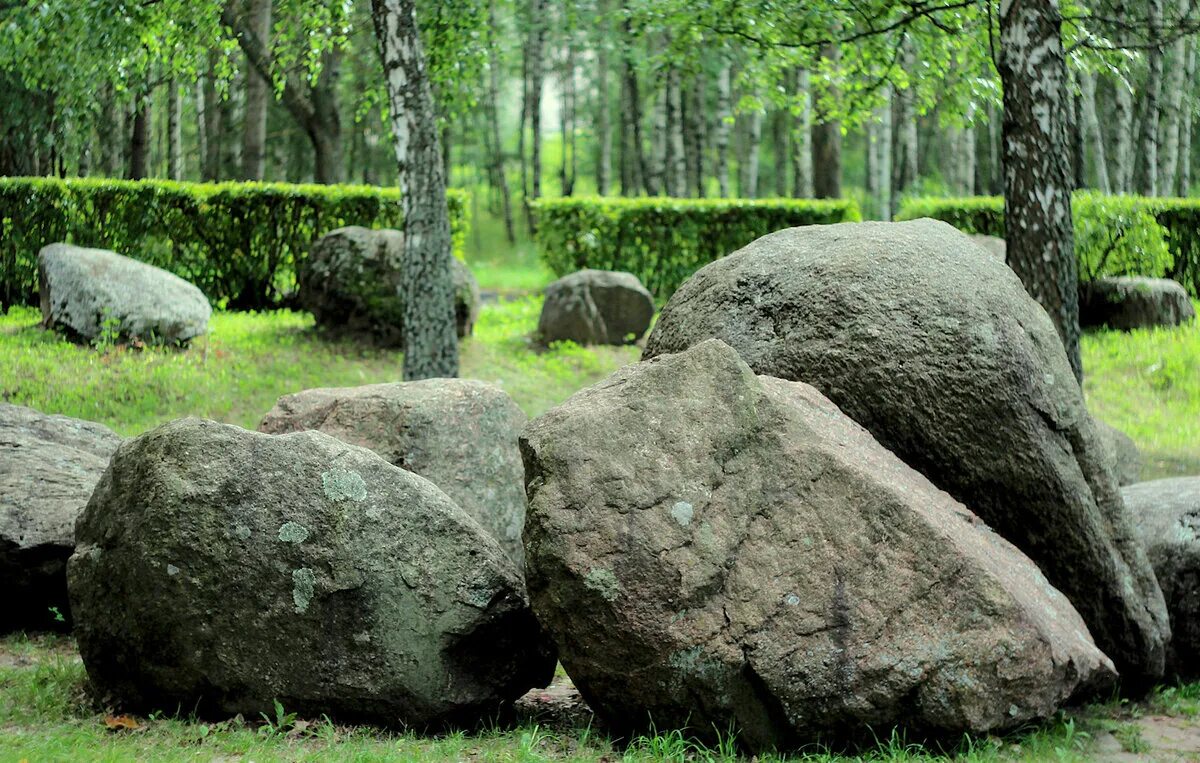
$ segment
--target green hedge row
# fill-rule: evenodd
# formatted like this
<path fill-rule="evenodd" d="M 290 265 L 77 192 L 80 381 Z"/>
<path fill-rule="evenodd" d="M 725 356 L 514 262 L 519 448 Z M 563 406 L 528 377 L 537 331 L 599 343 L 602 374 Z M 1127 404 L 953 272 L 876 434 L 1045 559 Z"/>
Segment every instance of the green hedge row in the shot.
<path fill-rule="evenodd" d="M 584 268 L 627 271 L 635 274 L 658 299 L 665 299 L 697 269 L 744 246 L 765 234 L 787 227 L 861 220 L 859 209 L 852 200 L 772 200 L 682 199 L 655 197 L 638 199 L 582 197 L 578 198 L 544 199 L 534 202 L 537 225 L 536 241 L 542 257 L 552 271 L 560 276 Z"/>
<path fill-rule="evenodd" d="M 1085 280 L 1114 275 L 1141 275 L 1172 278 L 1180 282 L 1195 296 L 1200 297 L 1200 200 L 1133 196 L 1111 196 L 1077 191 L 1072 200 L 1075 238 L 1081 278 Z M 896 219 L 933 218 L 943 220 L 966 232 L 1004 237 L 1003 199 L 999 197 L 972 197 L 968 198 L 912 198 L 903 204 Z"/>
<path fill-rule="evenodd" d="M 98 179 L 0 178 L 0 307 L 18 303 L 35 304 L 37 289 L 37 253 L 43 245 L 60 241 L 108 249 L 168 270 L 196 284 L 214 304 L 236 309 L 270 309 L 284 304 L 295 287 L 295 263 L 306 256 L 312 241 L 340 226 L 402 227 L 403 217 L 397 188 L 247 183 L 208 184 Z M 449 200 L 456 255 L 461 256 L 468 224 L 466 194 L 451 192 Z"/>

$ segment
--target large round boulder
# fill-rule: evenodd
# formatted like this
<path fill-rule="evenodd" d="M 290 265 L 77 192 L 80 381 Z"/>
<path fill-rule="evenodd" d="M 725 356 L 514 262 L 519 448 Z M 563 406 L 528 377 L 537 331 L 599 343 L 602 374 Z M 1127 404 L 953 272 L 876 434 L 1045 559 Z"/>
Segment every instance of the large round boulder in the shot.
<path fill-rule="evenodd" d="M 403 276 L 404 236 L 402 231 L 348 226 L 330 232 L 314 243 L 308 256 L 297 264 L 298 304 L 313 314 L 318 327 L 330 333 L 369 337 L 385 346 L 402 346 L 404 302 L 400 290 Z M 466 265 L 452 257 L 452 271 L 457 335 L 461 338 L 471 334 L 480 310 L 480 294 L 478 284 Z"/>
<path fill-rule="evenodd" d="M 344 441 L 373 450 L 390 463 L 420 475 L 434 483 L 496 539 L 520 568 L 523 564 L 522 532 L 526 505 L 522 463 L 516 440 L 528 418 L 507 393 L 495 386 L 479 381 L 459 379 L 435 379 L 412 382 L 379 384 L 348 388 L 313 389 L 282 397 L 259 424 L 259 431 L 275 434 L 316 429 Z"/>
<path fill-rule="evenodd" d="M 74 548 L 74 525 L 122 438 L 103 425 L 64 416 L 43 414 L 30 408 L 0 403 L 0 590 L 4 591 L 4 604 L 0 609 L 0 634 L 16 629 L 45 629 L 65 626 L 69 620 L 66 578 L 66 563 Z"/>
<path fill-rule="evenodd" d="M 43 247 L 38 254 L 40 302 L 44 325 L 62 330 L 72 337 L 90 341 L 105 338 L 114 340 L 137 339 L 148 342 L 181 343 L 206 333 L 211 307 L 203 293 L 189 282 L 167 271 L 109 251 L 57 243 Z"/>
<path fill-rule="evenodd" d="M 125 442 L 117 451 L 77 525 L 77 548 L 67 567 L 79 649 L 92 684 L 113 705 L 137 711 L 185 708 L 203 715 L 270 714 L 275 700 L 293 712 L 422 728 L 478 721 L 551 677 L 555 660 L 529 607 L 522 578 L 498 544 L 431 482 L 391 465 L 372 452 L 314 431 L 272 437 L 209 421 L 184 418 Z"/>
<path fill-rule="evenodd" d="M 1071 604 L 1050 585 L 1032 562 L 963 507 L 895 457 L 811 386 L 757 375 L 725 344 L 711 340 L 679 354 L 629 366 L 530 423 L 522 437 L 530 505 L 526 531 L 527 575 L 535 612 L 556 640 L 564 667 L 591 706 L 620 732 L 686 727 L 702 737 L 732 729 L 753 749 L 786 748 L 817 742 L 869 740 L 872 732 L 898 725 L 921 734 L 989 733 L 1048 716 L 1077 691 L 1111 684 L 1116 675 Z"/>
<path fill-rule="evenodd" d="M 639 341 L 649 328 L 655 309 L 652 295 L 632 273 L 585 269 L 556 280 L 547 287 L 538 326 L 538 337 L 544 343 L 567 340 L 586 345 L 623 345 Z"/>
<path fill-rule="evenodd" d="M 1194 320 L 1196 316 L 1195 309 L 1187 292 L 1181 284 L 1170 279 L 1141 277 L 1106 277 L 1084 284 L 1080 287 L 1080 322 L 1083 327 L 1098 326 L 1124 330 L 1157 327 L 1172 327 Z"/>
<path fill-rule="evenodd" d="M 1079 610 L 1100 647 L 1115 661 L 1127 689 L 1147 688 L 1161 677 L 1169 625 L 1163 597 L 1121 498 L 1108 453 L 1098 435 L 1053 324 L 1010 268 L 994 258 L 979 256 L 968 237 L 944 223 L 926 219 L 900 223 L 860 223 L 794 228 L 773 233 L 701 269 L 672 296 L 647 342 L 645 357 L 680 351 L 711 337 L 726 340 L 757 373 L 811 383 L 895 454 L 959 500 L 1028 555 Z"/>
<path fill-rule="evenodd" d="M 1200 476 L 1156 480 L 1128 486 L 1122 490 L 1165 596 L 1171 619 L 1172 637 L 1168 652 L 1168 674 L 1184 680 L 1200 679 Z"/>

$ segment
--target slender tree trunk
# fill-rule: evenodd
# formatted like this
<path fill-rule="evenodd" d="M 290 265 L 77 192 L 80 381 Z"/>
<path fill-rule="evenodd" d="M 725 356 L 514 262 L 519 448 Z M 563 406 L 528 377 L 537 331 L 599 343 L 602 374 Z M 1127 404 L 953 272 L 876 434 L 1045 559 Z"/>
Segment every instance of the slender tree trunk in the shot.
<path fill-rule="evenodd" d="M 647 183 L 648 170 L 643 148 L 641 98 L 638 76 L 631 53 L 627 51 L 623 58 L 622 97 L 622 165 L 623 169 L 622 192 L 624 196 L 636 196 Z M 627 16 L 623 23 L 623 35 L 627 46 L 633 46 L 634 40 L 630 21 Z"/>
<path fill-rule="evenodd" d="M 1092 155 L 1097 187 L 1105 194 L 1112 192 L 1108 171 L 1104 138 L 1096 111 L 1096 82 L 1095 75 L 1084 70 L 1080 75 L 1082 124 L 1086 140 L 1092 147 Z"/>
<path fill-rule="evenodd" d="M 569 38 L 566 44 L 561 86 L 560 123 L 562 146 L 562 164 L 560 170 L 560 191 L 562 196 L 572 196 L 576 174 L 575 127 L 576 90 L 575 79 L 575 54 L 573 42 Z"/>
<path fill-rule="evenodd" d="M 717 119 L 714 131 L 715 173 L 717 178 L 720 196 L 727 199 L 730 195 L 729 154 L 730 136 L 733 124 L 732 105 L 732 65 L 726 62 L 719 71 L 716 83 Z"/>
<path fill-rule="evenodd" d="M 685 149 L 681 85 L 679 72 L 676 67 L 672 67 L 667 71 L 666 84 L 667 131 L 668 136 L 667 155 L 667 195 L 674 197 L 687 197 L 687 167 Z"/>
<path fill-rule="evenodd" d="M 495 0 L 489 0 L 488 11 L 489 16 L 488 37 L 489 72 L 485 106 L 487 113 L 487 124 L 484 128 L 490 136 L 493 183 L 500 196 L 502 216 L 504 221 L 506 236 L 510 244 L 516 243 L 515 228 L 512 206 L 511 192 L 508 184 L 498 108 L 499 94 L 499 72 L 500 66 L 495 35 L 496 26 L 495 9 Z"/>
<path fill-rule="evenodd" d="M 998 68 L 1002 79 L 1004 111 L 1005 216 L 1008 262 L 1034 298 L 1041 303 L 1057 327 L 1076 377 L 1082 381 L 1078 303 L 1078 277 L 1073 238 L 1067 126 L 1061 122 L 1067 100 L 1067 72 L 1061 38 L 1061 16 L 1056 0 L 1003 0 L 1000 11 L 1000 58 Z"/>
<path fill-rule="evenodd" d="M 698 198 L 705 196 L 704 179 L 704 82 L 702 74 L 698 74 L 689 82 L 690 86 L 685 91 L 684 106 L 685 146 L 687 178 L 687 187 L 691 195 Z"/>
<path fill-rule="evenodd" d="M 413 0 L 372 0 L 372 16 L 377 36 L 390 103 L 404 219 L 405 244 L 401 293 L 403 298 L 404 378 L 411 380 L 458 375 L 458 355 L 452 275 L 451 233 L 436 114 Z"/>
<path fill-rule="evenodd" d="M 762 129 L 763 113 L 760 108 L 746 115 L 745 151 L 744 156 L 739 168 L 739 197 L 748 199 L 757 198 L 758 194 L 758 187 L 760 152 Z"/>
<path fill-rule="evenodd" d="M 1073 189 L 1081 189 L 1086 187 L 1085 147 L 1084 132 L 1082 117 L 1081 99 L 1075 94 L 1075 80 L 1074 73 L 1068 70 L 1069 74 L 1066 95 L 1067 132 L 1070 158 L 1070 164 Z"/>
<path fill-rule="evenodd" d="M 175 79 L 171 78 L 167 83 L 168 143 L 168 178 L 178 181 L 183 179 L 182 126 L 181 122 L 182 98 L 179 86 Z"/>
<path fill-rule="evenodd" d="M 1142 120 L 1139 136 L 1140 149 L 1135 168 L 1136 173 L 1135 186 L 1140 194 L 1153 196 L 1158 194 L 1159 134 L 1163 71 L 1163 52 L 1160 41 L 1163 12 L 1163 0 L 1147 0 L 1147 17 L 1150 27 L 1150 48 L 1147 52 L 1148 69 L 1142 99 Z"/>
<path fill-rule="evenodd" d="M 121 136 L 124 132 L 119 115 L 115 91 L 111 85 L 106 85 L 101 92 L 102 111 L 101 116 L 101 123 L 97 132 L 101 153 L 101 170 L 107 178 L 115 178 L 121 176 L 122 158 Z"/>
<path fill-rule="evenodd" d="M 611 182 L 612 149 L 611 123 L 608 80 L 609 72 L 609 40 L 607 34 L 610 25 L 608 17 L 609 7 L 608 0 L 597 0 L 600 36 L 596 43 L 597 62 L 596 67 L 596 137 L 598 145 L 598 155 L 596 169 L 596 180 L 597 192 L 601 197 L 609 194 Z"/>
<path fill-rule="evenodd" d="M 546 30 L 546 17 L 548 12 L 546 0 L 531 0 L 531 20 L 532 24 L 529 47 L 529 115 L 531 131 L 530 187 L 529 200 L 541 198 L 542 148 L 541 121 L 542 102 L 545 68 L 544 61 Z M 529 216 L 531 230 L 535 227 L 533 217 Z"/>
<path fill-rule="evenodd" d="M 147 94 L 139 94 L 135 100 L 131 117 L 129 167 L 127 178 L 132 179 L 142 179 L 147 177 L 150 112 L 151 99 Z"/>
<path fill-rule="evenodd" d="M 915 188 L 919 177 L 919 153 L 916 105 L 914 93 L 911 88 L 895 91 L 893 99 L 893 127 L 894 133 L 891 202 L 892 217 L 898 212 L 902 196 Z M 901 59 L 904 70 L 912 76 L 916 76 L 916 58 L 913 43 L 906 37 L 902 44 Z"/>
<path fill-rule="evenodd" d="M 788 193 L 788 182 L 787 171 L 789 163 L 789 147 L 788 143 L 789 121 L 787 112 L 783 110 L 777 110 L 771 115 L 773 154 L 773 166 L 774 196 L 781 198 L 786 197 Z"/>
<path fill-rule="evenodd" d="M 659 195 L 665 192 L 667 177 L 668 125 L 668 98 L 665 77 L 660 75 L 657 79 L 654 95 L 653 116 L 651 128 L 651 150 L 649 171 L 646 177 L 646 194 L 651 195 Z"/>
<path fill-rule="evenodd" d="M 242 142 L 241 175 L 243 179 L 260 181 L 264 178 L 266 153 L 265 144 L 271 86 L 247 60 L 244 71 L 245 87 L 245 105 Z M 269 49 L 271 36 L 272 14 L 272 0 L 248 0 L 247 25 Z"/>
<path fill-rule="evenodd" d="M 989 182 L 986 191 L 992 195 L 1001 195 L 1003 191 L 1003 169 L 1001 165 L 1001 142 L 1002 113 L 997 111 L 994 106 L 989 106 L 988 121 L 988 130 Z"/>
<path fill-rule="evenodd" d="M 1181 124 L 1181 113 L 1184 95 L 1187 52 L 1187 42 L 1182 36 L 1172 44 L 1169 71 L 1164 83 L 1165 92 L 1162 101 L 1165 108 L 1160 130 L 1160 139 L 1162 148 L 1159 169 L 1158 188 L 1163 195 L 1171 195 L 1177 186 L 1177 176 L 1180 150 Z"/>
<path fill-rule="evenodd" d="M 1114 99 L 1115 111 L 1114 120 L 1116 124 L 1115 160 L 1114 164 L 1117 181 L 1115 191 L 1122 193 L 1131 193 L 1133 189 L 1133 169 L 1135 164 L 1132 150 L 1134 129 L 1133 96 L 1128 84 L 1119 77 L 1114 83 Z"/>
<path fill-rule="evenodd" d="M 815 126 L 813 138 L 814 148 L 814 195 L 818 198 L 841 198 L 842 150 L 841 122 L 832 119 L 827 115 L 823 115 Z M 822 50 L 821 57 L 832 60 L 839 58 L 839 49 L 833 45 Z M 838 101 L 838 94 L 835 88 L 829 85 L 827 94 L 831 102 Z"/>
<path fill-rule="evenodd" d="M 876 213 L 883 221 L 891 218 L 891 179 L 892 107 L 889 99 L 876 110 L 875 115 L 876 128 L 873 142 L 870 148 L 874 191 L 877 204 Z"/>
<path fill-rule="evenodd" d="M 798 67 L 794 69 L 793 93 L 798 105 L 793 118 L 792 135 L 793 188 L 792 195 L 798 198 L 808 198 L 813 196 L 812 132 L 812 106 L 808 71 Z"/>
<path fill-rule="evenodd" d="M 1192 179 L 1192 142 L 1194 115 L 1194 102 L 1190 87 L 1184 94 L 1180 117 L 1180 150 L 1178 180 L 1174 193 L 1179 196 L 1185 197 L 1189 196 Z M 1197 60 L 1197 42 L 1191 41 L 1188 45 L 1188 49 L 1184 82 L 1195 83 Z"/>
<path fill-rule="evenodd" d="M 206 138 L 202 159 L 201 178 L 207 182 L 215 182 L 221 179 L 221 120 L 220 95 L 217 88 L 216 71 L 217 55 L 213 52 L 209 57 L 209 67 L 203 82 L 203 132 Z"/>

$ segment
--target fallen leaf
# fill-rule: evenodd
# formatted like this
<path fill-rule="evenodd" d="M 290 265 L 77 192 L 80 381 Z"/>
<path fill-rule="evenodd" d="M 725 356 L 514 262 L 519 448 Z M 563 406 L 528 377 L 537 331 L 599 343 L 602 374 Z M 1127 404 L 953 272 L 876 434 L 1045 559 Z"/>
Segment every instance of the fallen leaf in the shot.
<path fill-rule="evenodd" d="M 104 723 L 107 728 L 112 731 L 135 731 L 143 728 L 143 725 L 130 715 L 107 715 L 104 719 Z"/>

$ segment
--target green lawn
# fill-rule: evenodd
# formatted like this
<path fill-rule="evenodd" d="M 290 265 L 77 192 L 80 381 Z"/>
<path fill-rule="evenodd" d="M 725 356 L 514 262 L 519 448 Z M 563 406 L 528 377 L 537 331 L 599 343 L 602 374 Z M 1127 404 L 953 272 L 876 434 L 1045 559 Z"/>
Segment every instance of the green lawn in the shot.
<path fill-rule="evenodd" d="M 366 728 L 341 727 L 318 718 L 299 724 L 244 719 L 215 724 L 168 716 L 138 719 L 139 730 L 114 732 L 106 729 L 104 713 L 88 699 L 84 672 L 69 638 L 11 636 L 0 639 L 0 761 L 275 760 L 488 760 L 501 761 L 728 760 L 732 750 L 697 747 L 675 732 L 637 740 L 627 748 L 588 728 L 541 728 L 530 724 L 433 738 Z M 77 347 L 37 328 L 38 314 L 33 309 L 16 309 L 0 319 L 0 399 L 105 423 L 129 436 L 176 417 L 196 414 L 253 428 L 279 395 L 314 386 L 352 385 L 397 380 L 401 366 L 399 354 L 316 337 L 309 316 L 290 312 L 214 315 L 211 335 L 188 350 Z M 1130 434 L 1147 455 L 1146 477 L 1200 472 L 1200 324 L 1176 330 L 1089 334 L 1083 339 L 1087 394 L 1094 413 Z M 485 306 L 475 334 L 462 345 L 462 375 L 501 384 L 532 417 L 637 357 L 637 348 L 581 348 L 567 344 L 541 351 L 529 342 L 541 303 L 536 297 Z M 1129 752 L 1156 750 L 1142 724 L 1148 715 L 1181 720 L 1200 736 L 1200 684 L 1161 690 L 1146 704 L 1115 703 L 1062 714 L 1054 721 L 1008 737 L 964 740 L 952 753 L 960 760 L 1092 760 L 1102 740 Z M 942 760 L 948 757 L 881 732 L 881 743 L 859 760 Z M 843 761 L 816 748 L 798 759 Z M 498 271 L 520 272 L 500 261 Z M 545 275 L 528 277 L 530 283 L 544 283 Z"/>

